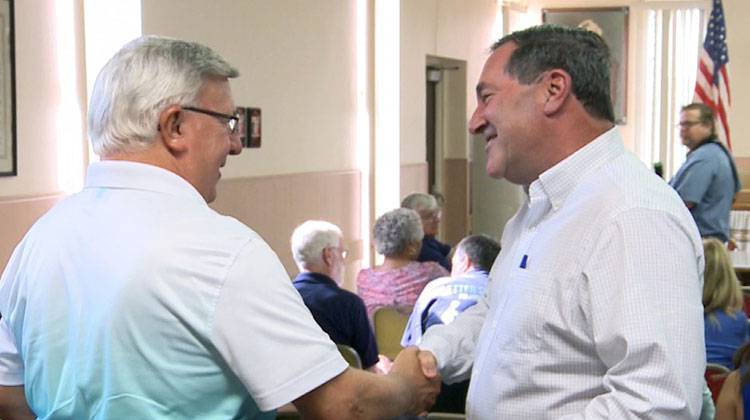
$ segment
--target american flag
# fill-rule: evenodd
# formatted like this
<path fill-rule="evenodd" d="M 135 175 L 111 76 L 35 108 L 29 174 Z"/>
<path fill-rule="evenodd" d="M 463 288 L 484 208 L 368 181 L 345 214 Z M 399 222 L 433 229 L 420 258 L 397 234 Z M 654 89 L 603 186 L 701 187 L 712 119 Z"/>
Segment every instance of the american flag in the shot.
<path fill-rule="evenodd" d="M 728 64 L 729 60 L 726 39 L 726 25 L 721 0 L 713 0 L 713 4 L 706 35 L 700 55 L 698 66 L 698 71 L 695 89 L 694 101 L 704 103 L 713 109 L 716 116 L 717 136 L 732 150 L 728 121 L 728 112 L 731 106 L 731 95 L 728 76 Z"/>

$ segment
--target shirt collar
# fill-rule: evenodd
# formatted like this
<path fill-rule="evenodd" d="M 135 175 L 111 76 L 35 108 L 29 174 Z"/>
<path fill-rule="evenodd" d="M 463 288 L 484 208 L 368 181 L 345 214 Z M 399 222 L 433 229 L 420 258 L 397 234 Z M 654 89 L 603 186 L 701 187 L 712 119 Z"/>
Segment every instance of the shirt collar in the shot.
<path fill-rule="evenodd" d="M 557 164 L 542 173 L 528 188 L 529 197 L 532 202 L 539 200 L 549 200 L 553 210 L 559 209 L 569 194 L 590 172 L 595 170 L 608 161 L 623 153 L 624 147 L 617 127 L 613 127 Z"/>
<path fill-rule="evenodd" d="M 294 282 L 301 281 L 313 282 L 318 283 L 328 283 L 332 285 L 338 286 L 333 279 L 321 273 L 313 272 L 300 272 L 294 280 Z"/>
<path fill-rule="evenodd" d="M 150 191 L 193 199 L 207 205 L 206 201 L 194 187 L 183 178 L 171 171 L 152 165 L 129 161 L 121 161 L 108 160 L 93 163 L 89 165 L 84 188 L 117 188 Z"/>

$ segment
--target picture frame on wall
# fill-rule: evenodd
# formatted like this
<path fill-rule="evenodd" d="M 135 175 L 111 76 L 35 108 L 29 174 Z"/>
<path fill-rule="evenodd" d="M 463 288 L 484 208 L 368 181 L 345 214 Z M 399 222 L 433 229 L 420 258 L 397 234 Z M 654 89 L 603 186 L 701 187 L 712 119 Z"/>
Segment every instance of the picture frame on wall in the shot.
<path fill-rule="evenodd" d="M 0 0 L 0 59 L 3 63 L 0 63 L 0 176 L 17 176 L 17 167 L 15 93 L 15 57 L 13 7 L 13 0 Z"/>
<path fill-rule="evenodd" d="M 609 46 L 611 55 L 610 92 L 611 92 L 615 122 L 619 124 L 625 124 L 627 119 L 627 79 L 628 39 L 628 27 L 629 7 L 612 7 L 610 8 L 546 8 L 542 10 L 543 22 L 553 24 L 572 27 L 583 27 L 599 34 Z"/>

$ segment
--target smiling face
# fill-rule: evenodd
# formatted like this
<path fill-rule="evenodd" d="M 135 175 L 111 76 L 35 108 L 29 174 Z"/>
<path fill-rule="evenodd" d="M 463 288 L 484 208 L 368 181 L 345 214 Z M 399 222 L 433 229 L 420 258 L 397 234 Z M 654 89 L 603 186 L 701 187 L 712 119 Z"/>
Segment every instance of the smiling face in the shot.
<path fill-rule="evenodd" d="M 216 197 L 216 186 L 221 176 L 220 168 L 224 166 L 228 155 L 235 155 L 240 153 L 242 149 L 239 137 L 239 131 L 233 134 L 229 130 L 225 121 L 213 116 L 195 112 L 183 111 L 183 120 L 190 145 L 188 152 L 186 168 L 189 182 L 197 189 L 207 202 L 212 202 Z M 235 109 L 228 81 L 224 79 L 207 79 L 204 84 L 196 101 L 197 107 L 225 114 L 232 115 Z"/>
<path fill-rule="evenodd" d="M 486 144 L 487 163 L 486 170 L 489 176 L 499 179 L 504 178 L 516 184 L 529 184 L 541 173 L 534 166 L 535 161 L 543 151 L 541 147 L 541 140 L 533 136 L 536 124 L 534 119 L 538 111 L 535 101 L 538 89 L 535 83 L 527 85 L 520 84 L 517 79 L 505 72 L 505 67 L 516 45 L 509 43 L 496 49 L 486 61 L 477 86 L 477 107 L 469 122 L 469 130 L 472 134 L 479 135 Z"/>

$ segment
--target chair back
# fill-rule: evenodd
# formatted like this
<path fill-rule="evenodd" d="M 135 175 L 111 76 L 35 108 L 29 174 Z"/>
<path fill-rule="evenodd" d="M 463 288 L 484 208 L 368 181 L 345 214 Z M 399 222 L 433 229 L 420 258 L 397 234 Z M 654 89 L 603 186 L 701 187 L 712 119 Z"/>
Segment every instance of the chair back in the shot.
<path fill-rule="evenodd" d="M 393 360 L 402 349 L 400 342 L 413 307 L 407 306 L 399 306 L 397 307 L 383 307 L 376 310 L 373 317 L 374 331 L 379 353 L 385 355 Z"/>
<path fill-rule="evenodd" d="M 342 344 L 337 344 L 338 349 L 341 354 L 350 366 L 350 367 L 358 369 L 362 369 L 362 364 L 361 359 L 356 351 L 350 346 Z"/>
<path fill-rule="evenodd" d="M 722 387 L 725 380 L 731 371 L 725 366 L 713 363 L 707 363 L 704 377 L 712 394 L 712 398 L 715 404 L 717 400 Z"/>
<path fill-rule="evenodd" d="M 742 286 L 743 302 L 743 309 L 746 315 L 750 318 L 750 287 L 746 286 Z"/>

